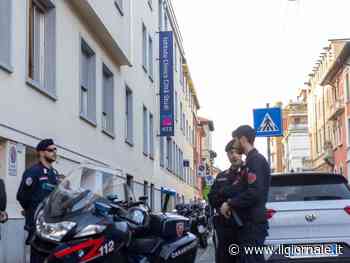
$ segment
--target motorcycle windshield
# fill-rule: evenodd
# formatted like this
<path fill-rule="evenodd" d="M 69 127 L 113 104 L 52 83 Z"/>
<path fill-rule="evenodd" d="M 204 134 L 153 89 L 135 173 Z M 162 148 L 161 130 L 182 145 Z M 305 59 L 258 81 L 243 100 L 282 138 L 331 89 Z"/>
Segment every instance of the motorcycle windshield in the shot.
<path fill-rule="evenodd" d="M 119 171 L 90 165 L 83 165 L 72 170 L 59 185 L 53 193 L 49 197 L 48 201 L 45 206 L 45 215 L 52 218 L 65 216 L 73 214 L 91 211 L 94 207 L 96 201 L 103 202 L 109 202 L 108 198 L 118 199 L 122 201 L 126 200 L 126 198 L 134 198 L 132 193 L 124 182 Z"/>

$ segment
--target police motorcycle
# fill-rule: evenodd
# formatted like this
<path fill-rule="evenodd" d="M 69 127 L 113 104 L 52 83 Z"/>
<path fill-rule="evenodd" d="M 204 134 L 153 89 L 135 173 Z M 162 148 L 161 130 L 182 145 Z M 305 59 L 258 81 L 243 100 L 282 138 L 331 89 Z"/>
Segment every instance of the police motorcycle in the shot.
<path fill-rule="evenodd" d="M 183 216 L 189 218 L 191 227 L 191 233 L 195 234 L 198 238 L 200 247 L 204 249 L 207 248 L 208 244 L 208 240 L 210 232 L 209 231 L 209 227 L 208 220 L 207 216 L 205 212 L 205 208 L 201 203 L 197 204 L 196 203 L 194 204 L 179 204 L 176 206 L 176 210 L 178 214 Z"/>
<path fill-rule="evenodd" d="M 90 262 L 151 263 L 194 263 L 197 251 L 197 238 L 189 232 L 189 220 L 183 217 L 167 213 L 152 213 L 147 204 L 147 198 L 143 197 L 136 201 L 132 189 L 126 184 L 120 182 L 123 180 L 118 171 L 91 165 L 82 165 L 72 171 L 38 208 L 35 215 L 36 230 L 31 246 L 46 258 L 44 262 L 50 263 L 69 262 Z"/>

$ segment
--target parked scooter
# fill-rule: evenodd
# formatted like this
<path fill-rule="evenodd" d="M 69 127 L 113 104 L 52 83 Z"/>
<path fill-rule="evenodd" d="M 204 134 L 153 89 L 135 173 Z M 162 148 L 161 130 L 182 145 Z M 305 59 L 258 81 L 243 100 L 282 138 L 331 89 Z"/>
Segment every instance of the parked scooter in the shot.
<path fill-rule="evenodd" d="M 209 232 L 208 218 L 205 212 L 205 207 L 201 204 L 177 204 L 176 209 L 178 214 L 183 216 L 189 218 L 191 223 L 191 232 L 197 236 L 201 248 L 207 248 L 208 244 Z"/>
<path fill-rule="evenodd" d="M 35 216 L 36 224 L 36 233 L 31 245 L 45 257 L 45 262 L 51 263 L 66 262 L 109 262 L 132 263 L 195 263 L 197 248 L 197 238 L 190 232 L 190 223 L 188 219 L 182 216 L 165 213 L 152 213 L 147 204 L 147 197 L 143 197 L 136 201 L 133 192 L 127 184 L 116 184 L 119 179 L 117 171 L 90 165 L 83 165 L 73 170 L 59 185 L 48 198 L 38 209 Z"/>

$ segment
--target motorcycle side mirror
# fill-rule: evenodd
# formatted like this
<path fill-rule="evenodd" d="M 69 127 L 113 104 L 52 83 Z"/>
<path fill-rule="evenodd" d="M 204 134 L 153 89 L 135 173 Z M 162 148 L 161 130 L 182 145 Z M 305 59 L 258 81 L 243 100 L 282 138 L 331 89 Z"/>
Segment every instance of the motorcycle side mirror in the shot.
<path fill-rule="evenodd" d="M 116 194 L 109 194 L 108 196 L 107 194 L 107 199 L 112 202 L 117 201 L 115 200 L 119 199 L 118 195 Z"/>

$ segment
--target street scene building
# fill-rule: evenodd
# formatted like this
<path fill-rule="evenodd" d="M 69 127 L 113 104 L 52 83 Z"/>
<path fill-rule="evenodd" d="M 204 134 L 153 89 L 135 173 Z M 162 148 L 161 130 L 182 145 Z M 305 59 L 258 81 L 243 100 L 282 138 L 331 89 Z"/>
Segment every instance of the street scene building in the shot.
<path fill-rule="evenodd" d="M 309 131 L 311 142 L 311 159 L 313 169 L 323 171 L 332 171 L 340 173 L 347 176 L 348 164 L 347 156 L 348 136 L 349 128 L 348 113 L 345 106 L 347 104 L 349 91 L 348 69 L 347 62 L 349 58 L 349 46 L 348 42 L 341 40 L 331 40 L 329 45 L 324 48 L 324 52 L 321 53 L 320 58 L 316 64 L 307 84 L 308 86 L 308 107 Z"/>
<path fill-rule="evenodd" d="M 275 106 L 283 108 L 282 113 L 283 128 L 284 132 L 282 137 L 275 137 L 271 138 L 271 166 L 272 172 L 280 173 L 285 172 L 298 172 L 308 170 L 307 161 L 309 159 L 310 153 L 308 130 L 307 107 L 307 94 L 305 89 L 301 89 L 300 93 L 295 101 L 291 100 L 284 108 L 281 102 L 277 103 Z"/>
<path fill-rule="evenodd" d="M 32 0 L 20 1 L 2 0 L 0 6 L 0 31 L 3 36 L 0 40 L 0 83 L 2 90 L 0 101 L 0 178 L 4 178 L 8 191 L 8 212 L 10 220 L 1 230 L 0 261 L 11 258 L 11 262 L 22 262 L 24 254 L 24 243 L 23 218 L 20 207 L 16 200 L 16 193 L 24 171 L 37 161 L 35 146 L 42 138 L 53 138 L 57 144 L 59 157 L 55 167 L 62 175 L 67 175 L 71 168 L 81 163 L 89 163 L 123 169 L 122 179 L 133 185 L 136 196 L 148 195 L 151 207 L 160 211 L 163 186 L 177 191 L 177 202 L 190 201 L 201 197 L 202 178 L 198 177 L 199 165 L 212 163 L 213 159 L 210 135 L 213 130 L 213 122 L 203 124 L 197 113 L 200 107 L 199 101 L 186 59 L 182 39 L 171 2 L 167 0 L 124 1 L 116 0 L 96 1 L 76 0 L 72 1 Z M 159 128 L 160 119 L 159 98 L 159 35 L 160 31 L 171 31 L 174 39 L 173 53 L 174 97 L 174 136 L 161 138 Z M 9 232 L 15 226 L 18 232 L 15 236 Z M 14 242 L 22 246 L 13 247 Z"/>
<path fill-rule="evenodd" d="M 350 97 L 349 71 L 350 53 L 350 45 L 347 39 L 329 40 L 329 45 L 324 48 L 312 71 L 308 76 L 308 80 L 305 84 L 305 88 L 300 89 L 296 101 L 291 101 L 283 109 L 283 122 L 284 132 L 283 137 L 275 137 L 271 139 L 271 167 L 273 172 L 295 172 L 303 170 L 330 172 L 340 173 L 348 178 L 349 163 L 348 152 L 350 137 L 349 133 L 350 127 L 349 103 Z M 281 103 L 276 106 L 282 107 Z"/>

